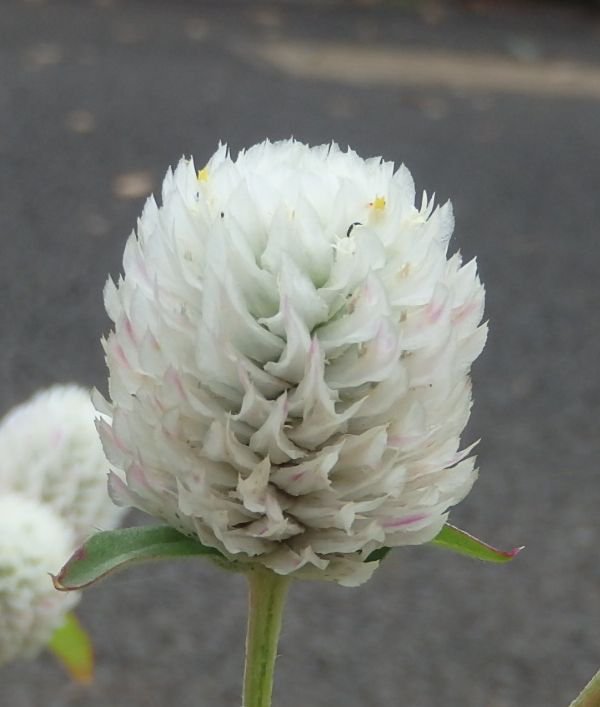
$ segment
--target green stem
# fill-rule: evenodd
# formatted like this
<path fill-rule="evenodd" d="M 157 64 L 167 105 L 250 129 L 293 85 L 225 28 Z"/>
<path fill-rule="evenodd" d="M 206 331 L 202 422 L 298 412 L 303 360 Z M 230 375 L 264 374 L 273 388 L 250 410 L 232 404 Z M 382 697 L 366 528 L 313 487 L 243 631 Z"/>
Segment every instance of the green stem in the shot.
<path fill-rule="evenodd" d="M 249 611 L 246 644 L 246 659 L 244 677 L 244 698 L 243 707 L 271 707 L 274 668 L 286 594 L 290 581 L 288 577 L 280 576 L 265 568 L 255 566 L 247 574 L 249 585 Z"/>
<path fill-rule="evenodd" d="M 571 703 L 570 707 L 600 707 L 600 670 L 596 674 L 576 699 Z"/>

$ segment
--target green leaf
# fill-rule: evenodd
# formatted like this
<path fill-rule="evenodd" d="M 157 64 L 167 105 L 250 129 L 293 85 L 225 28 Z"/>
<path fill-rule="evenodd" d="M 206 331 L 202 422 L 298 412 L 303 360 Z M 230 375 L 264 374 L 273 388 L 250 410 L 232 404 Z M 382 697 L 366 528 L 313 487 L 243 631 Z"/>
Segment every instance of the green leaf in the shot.
<path fill-rule="evenodd" d="M 495 563 L 505 563 L 515 558 L 524 547 L 518 547 L 508 551 L 502 551 L 478 539 L 464 531 L 447 523 L 437 536 L 430 543 L 470 557 L 484 561 Z M 381 547 L 371 552 L 364 562 L 381 561 L 390 551 L 391 547 Z"/>
<path fill-rule="evenodd" d="M 141 526 L 97 533 L 82 545 L 67 562 L 57 576 L 52 577 L 56 589 L 63 591 L 78 590 L 93 584 L 107 575 L 128 565 L 147 561 L 175 559 L 203 555 L 225 560 L 224 556 L 216 549 L 205 546 L 197 540 L 190 539 L 169 526 Z"/>
<path fill-rule="evenodd" d="M 92 645 L 88 634 L 73 613 L 67 613 L 64 624 L 55 631 L 47 647 L 62 664 L 74 680 L 81 683 L 90 683 L 93 678 L 94 668 L 94 658 Z"/>
<path fill-rule="evenodd" d="M 446 524 L 438 535 L 431 542 L 435 545 L 480 560 L 495 563 L 506 563 L 513 559 L 524 547 L 518 547 L 508 551 L 502 551 L 492 546 L 485 543 L 464 531 L 449 524 Z"/>
<path fill-rule="evenodd" d="M 575 700 L 571 703 L 570 707 L 598 707 L 600 704 L 600 669 Z"/>

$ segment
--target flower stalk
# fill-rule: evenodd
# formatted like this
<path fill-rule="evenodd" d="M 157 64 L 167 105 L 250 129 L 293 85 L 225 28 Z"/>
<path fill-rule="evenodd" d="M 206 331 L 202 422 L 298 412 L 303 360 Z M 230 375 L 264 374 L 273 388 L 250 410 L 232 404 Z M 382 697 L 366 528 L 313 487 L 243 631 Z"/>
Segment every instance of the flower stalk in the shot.
<path fill-rule="evenodd" d="M 285 600 L 290 581 L 289 577 L 279 575 L 263 567 L 255 566 L 246 573 L 249 584 L 249 604 L 243 696 L 243 707 L 271 707 L 271 701 L 275 662 Z"/>
<path fill-rule="evenodd" d="M 600 707 L 600 670 L 599 670 L 576 699 L 571 703 L 570 707 Z"/>

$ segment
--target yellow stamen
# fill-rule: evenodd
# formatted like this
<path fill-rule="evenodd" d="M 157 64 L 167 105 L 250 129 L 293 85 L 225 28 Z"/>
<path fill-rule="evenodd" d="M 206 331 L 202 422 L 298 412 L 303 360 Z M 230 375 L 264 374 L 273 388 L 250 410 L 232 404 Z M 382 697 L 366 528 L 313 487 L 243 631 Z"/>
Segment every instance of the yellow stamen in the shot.
<path fill-rule="evenodd" d="M 208 180 L 209 175 L 207 167 L 204 167 L 204 168 L 198 171 L 197 176 L 198 181 L 203 182 L 207 182 Z"/>
<path fill-rule="evenodd" d="M 386 204 L 386 200 L 385 197 L 381 196 L 377 196 L 373 202 L 372 201 L 372 206 L 375 210 L 379 210 L 380 211 L 384 209 Z"/>

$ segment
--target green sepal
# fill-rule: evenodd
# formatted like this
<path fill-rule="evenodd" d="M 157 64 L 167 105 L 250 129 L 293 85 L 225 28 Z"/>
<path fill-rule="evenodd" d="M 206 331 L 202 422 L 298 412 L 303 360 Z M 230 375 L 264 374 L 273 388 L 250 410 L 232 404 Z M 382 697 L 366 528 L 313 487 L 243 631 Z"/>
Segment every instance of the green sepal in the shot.
<path fill-rule="evenodd" d="M 91 585 L 111 573 L 128 565 L 151 561 L 175 559 L 198 556 L 208 556 L 220 561 L 229 562 L 218 550 L 204 545 L 198 540 L 189 538 L 168 526 L 154 526 L 150 525 L 99 532 L 86 541 L 71 557 L 57 575 L 52 577 L 55 588 L 61 591 L 79 590 Z"/>
<path fill-rule="evenodd" d="M 92 681 L 94 673 L 94 656 L 92 644 L 88 633 L 82 626 L 74 613 L 68 613 L 63 624 L 53 634 L 47 647 L 65 668 L 74 681 L 87 684 Z"/>
<path fill-rule="evenodd" d="M 430 542 L 435 545 L 469 557 L 483 561 L 494 563 L 506 563 L 510 561 L 519 554 L 523 547 L 518 547 L 508 551 L 502 551 L 480 540 L 466 532 L 450 524 L 446 524 L 435 538 Z"/>
<path fill-rule="evenodd" d="M 508 551 L 502 551 L 480 540 L 466 532 L 450 524 L 445 524 L 439 534 L 430 543 L 435 545 L 472 558 L 491 563 L 507 563 L 519 554 L 523 547 L 518 547 Z M 380 561 L 392 550 L 388 547 L 382 547 L 371 552 L 365 562 Z"/>

